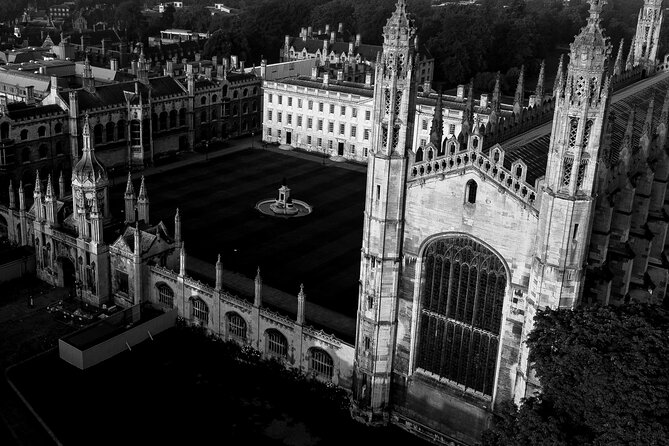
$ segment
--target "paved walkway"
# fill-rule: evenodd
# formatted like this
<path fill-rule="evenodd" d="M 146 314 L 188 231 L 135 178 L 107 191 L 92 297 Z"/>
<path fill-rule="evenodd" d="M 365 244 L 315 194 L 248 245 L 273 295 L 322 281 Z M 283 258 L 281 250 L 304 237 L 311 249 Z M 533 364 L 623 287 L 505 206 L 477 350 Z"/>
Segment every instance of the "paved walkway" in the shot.
<path fill-rule="evenodd" d="M 180 160 L 168 164 L 150 167 L 132 174 L 133 181 L 142 176 L 148 177 L 155 174 L 175 170 L 181 167 L 221 157 L 244 150 L 264 150 L 321 163 L 326 166 L 362 172 L 366 172 L 366 166 L 351 162 L 335 161 L 324 157 L 320 154 L 314 154 L 296 150 L 285 150 L 270 144 L 264 146 L 260 140 L 251 141 L 251 136 L 237 139 L 228 140 L 224 148 L 204 154 L 192 152 L 183 153 Z M 350 343 L 354 343 L 356 326 L 355 319 L 333 311 L 314 303 L 309 303 L 309 290 L 306 289 L 305 317 L 309 325 L 335 335 L 343 341 Z M 272 309 L 293 317 L 297 314 L 297 290 L 292 294 L 263 284 L 263 303 Z M 255 288 L 254 279 L 235 272 L 223 270 L 223 282 L 225 286 L 242 296 L 253 297 Z M 188 255 L 187 260 L 187 268 L 194 272 L 196 276 L 201 276 L 209 280 L 212 286 L 215 282 L 215 265 Z M 126 179 L 128 174 L 118 174 L 114 179 L 117 183 Z"/>

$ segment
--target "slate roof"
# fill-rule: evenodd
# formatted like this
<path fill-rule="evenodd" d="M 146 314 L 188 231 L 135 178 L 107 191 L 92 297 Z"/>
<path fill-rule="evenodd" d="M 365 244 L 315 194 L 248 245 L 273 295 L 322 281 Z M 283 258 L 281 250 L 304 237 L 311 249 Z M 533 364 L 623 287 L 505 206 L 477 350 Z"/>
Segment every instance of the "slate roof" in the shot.
<path fill-rule="evenodd" d="M 61 107 L 57 105 L 31 106 L 26 105 L 23 103 L 13 103 L 8 105 L 8 116 L 13 120 L 23 120 L 51 114 L 65 114 L 65 111 Z"/>
<path fill-rule="evenodd" d="M 635 153 L 639 148 L 639 142 L 643 134 L 644 125 L 649 109 L 650 99 L 655 98 L 651 128 L 653 132 L 659 123 L 666 94 L 669 87 L 669 78 L 654 83 L 637 92 L 623 99 L 611 101 L 610 111 L 615 117 L 609 148 L 611 162 L 616 163 L 621 151 L 630 113 L 634 109 L 635 115 L 632 138 L 632 152 Z M 550 139 L 550 133 L 538 137 L 523 144 L 507 147 L 501 144 L 505 152 L 504 163 L 505 167 L 510 168 L 512 162 L 519 158 L 528 165 L 527 180 L 528 184 L 534 184 L 534 180 L 545 175 Z"/>
<path fill-rule="evenodd" d="M 126 103 L 126 93 L 131 96 L 135 91 L 135 81 L 130 81 L 106 85 L 98 86 L 97 85 L 93 93 L 83 89 L 78 90 L 78 98 L 80 110 L 84 110 L 116 105 L 122 105 Z M 149 87 L 138 81 L 137 83 L 139 92 L 143 101 L 148 101 L 148 92 L 150 87 L 152 97 L 156 98 L 164 96 L 177 95 L 182 95 L 186 94 L 184 90 L 175 79 L 168 76 L 149 78 Z M 58 93 L 63 101 L 69 102 L 69 93 L 66 91 Z"/>

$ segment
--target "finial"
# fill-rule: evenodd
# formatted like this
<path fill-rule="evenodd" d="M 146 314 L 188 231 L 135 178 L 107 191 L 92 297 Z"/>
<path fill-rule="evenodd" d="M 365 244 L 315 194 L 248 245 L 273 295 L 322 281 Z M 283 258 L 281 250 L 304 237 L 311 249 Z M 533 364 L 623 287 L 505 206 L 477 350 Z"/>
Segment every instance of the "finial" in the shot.
<path fill-rule="evenodd" d="M 300 285 L 300 290 L 298 296 L 298 297 L 303 298 L 305 297 L 304 288 L 304 286 L 302 282 Z"/>
<path fill-rule="evenodd" d="M 179 219 L 180 217 L 179 208 L 176 208 L 176 210 L 175 219 Z"/>
<path fill-rule="evenodd" d="M 260 268 L 258 265 L 257 270 L 256 279 L 260 278 Z"/>
<path fill-rule="evenodd" d="M 49 173 L 48 177 L 46 193 L 46 197 L 52 197 L 55 195 L 53 191 L 53 188 L 51 179 L 51 175 Z"/>
<path fill-rule="evenodd" d="M 146 199 L 147 197 L 145 185 L 144 176 L 141 177 L 141 181 L 140 190 L 138 196 L 139 199 Z"/>
<path fill-rule="evenodd" d="M 132 179 L 131 174 L 132 173 L 128 172 L 127 184 L 126 188 L 125 195 L 134 195 L 134 189 L 132 183 Z"/>
<path fill-rule="evenodd" d="M 221 263 L 221 256 L 219 252 L 217 259 L 217 265 L 220 265 Z"/>
<path fill-rule="evenodd" d="M 36 169 L 36 176 L 35 183 L 34 192 L 39 193 L 41 192 L 41 187 L 39 173 L 39 169 Z"/>

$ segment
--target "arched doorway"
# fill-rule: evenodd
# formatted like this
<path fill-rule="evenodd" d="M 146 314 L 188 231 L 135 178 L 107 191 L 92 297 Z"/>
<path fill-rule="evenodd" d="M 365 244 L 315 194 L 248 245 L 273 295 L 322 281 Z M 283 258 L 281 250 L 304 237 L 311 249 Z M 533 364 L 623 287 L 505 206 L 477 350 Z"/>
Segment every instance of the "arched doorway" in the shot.
<path fill-rule="evenodd" d="M 65 257 L 59 257 L 58 262 L 61 272 L 59 283 L 59 285 L 64 287 L 70 290 L 72 296 L 76 290 L 75 289 L 75 284 L 76 278 L 75 267 L 73 263 L 69 258 Z"/>

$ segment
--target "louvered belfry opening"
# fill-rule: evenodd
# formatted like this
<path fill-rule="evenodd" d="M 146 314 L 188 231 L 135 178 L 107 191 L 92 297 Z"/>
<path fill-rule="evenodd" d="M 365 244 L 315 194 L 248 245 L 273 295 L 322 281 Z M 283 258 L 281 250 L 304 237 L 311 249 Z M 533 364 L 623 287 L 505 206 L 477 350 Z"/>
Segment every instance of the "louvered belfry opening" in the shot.
<path fill-rule="evenodd" d="M 506 271 L 501 261 L 492 251 L 469 237 L 458 236 L 442 238 L 432 242 L 426 250 L 424 258 L 424 281 L 421 287 L 421 303 L 417 367 L 473 390 L 492 396 L 500 332 L 502 308 L 507 278 Z"/>

